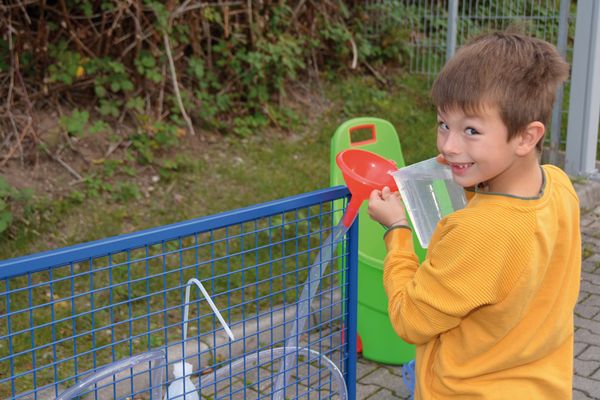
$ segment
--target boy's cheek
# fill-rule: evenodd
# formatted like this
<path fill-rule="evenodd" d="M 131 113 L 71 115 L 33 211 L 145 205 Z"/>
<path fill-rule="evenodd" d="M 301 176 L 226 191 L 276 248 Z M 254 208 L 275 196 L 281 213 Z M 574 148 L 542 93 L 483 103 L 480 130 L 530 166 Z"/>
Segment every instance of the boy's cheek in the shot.
<path fill-rule="evenodd" d="M 441 140 L 439 133 L 436 138 L 436 146 L 439 153 L 443 153 L 442 150 L 442 138 Z"/>

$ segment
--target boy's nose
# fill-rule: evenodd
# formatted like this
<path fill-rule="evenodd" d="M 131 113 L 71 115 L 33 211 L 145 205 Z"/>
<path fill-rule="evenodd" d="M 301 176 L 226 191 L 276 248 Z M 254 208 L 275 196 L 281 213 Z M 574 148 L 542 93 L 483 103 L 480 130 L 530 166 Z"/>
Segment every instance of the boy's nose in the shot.
<path fill-rule="evenodd" d="M 450 154 L 452 155 L 460 153 L 460 140 L 458 137 L 458 135 L 451 131 L 444 135 L 438 137 L 438 150 L 443 154 Z"/>

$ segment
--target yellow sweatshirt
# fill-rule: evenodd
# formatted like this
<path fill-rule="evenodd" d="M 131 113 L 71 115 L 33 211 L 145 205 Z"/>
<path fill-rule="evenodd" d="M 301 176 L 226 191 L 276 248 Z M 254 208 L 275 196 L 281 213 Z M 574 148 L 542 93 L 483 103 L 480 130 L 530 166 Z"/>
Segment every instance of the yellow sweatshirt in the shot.
<path fill-rule="evenodd" d="M 539 197 L 526 199 L 497 194 L 475 193 L 465 208 L 441 220 L 432 236 L 426 258 L 420 267 L 414 252 L 410 230 L 401 228 L 388 231 L 385 238 L 388 253 L 384 263 L 384 285 L 389 301 L 389 315 L 395 330 L 405 341 L 416 344 L 416 399 L 426 400 L 435 399 L 516 399 L 563 400 L 572 398 L 573 352 L 573 314 L 579 291 L 581 259 L 579 203 L 575 192 L 567 176 L 557 167 L 543 165 L 545 184 Z"/>

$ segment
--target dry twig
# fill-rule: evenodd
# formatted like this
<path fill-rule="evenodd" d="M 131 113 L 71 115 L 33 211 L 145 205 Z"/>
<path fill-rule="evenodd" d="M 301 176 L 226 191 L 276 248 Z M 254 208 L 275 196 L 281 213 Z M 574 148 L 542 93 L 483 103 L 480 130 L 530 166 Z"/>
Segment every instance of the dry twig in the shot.
<path fill-rule="evenodd" d="M 9 149 L 8 153 L 6 154 L 0 163 L 0 167 L 4 167 L 5 164 L 10 160 L 17 149 L 17 148 L 21 150 L 21 155 L 22 153 L 22 149 L 21 144 L 23 140 L 32 126 L 31 121 L 29 121 L 29 122 L 25 127 L 22 132 L 21 135 L 14 135 L 17 136 L 17 143 Z"/>
<path fill-rule="evenodd" d="M 42 145 L 41 147 L 46 154 L 56 161 L 62 166 L 72 175 L 78 180 L 81 181 L 83 180 L 83 177 L 61 158 L 58 154 L 54 154 L 48 149 L 46 145 L 42 140 L 38 138 L 38 140 Z"/>
<path fill-rule="evenodd" d="M 179 88 L 175 66 L 172 54 L 167 31 L 163 31 L 163 40 L 165 48 L 169 66 L 172 83 L 174 91 L 178 106 L 187 125 L 191 135 L 195 135 L 195 131 L 192 122 L 185 109 L 181 96 Z M 168 24 L 171 25 L 171 20 Z"/>
<path fill-rule="evenodd" d="M 381 75 L 377 70 L 370 65 L 367 61 L 363 61 L 363 63 L 367 68 L 380 83 L 385 87 L 389 86 L 388 85 L 388 83 Z"/>

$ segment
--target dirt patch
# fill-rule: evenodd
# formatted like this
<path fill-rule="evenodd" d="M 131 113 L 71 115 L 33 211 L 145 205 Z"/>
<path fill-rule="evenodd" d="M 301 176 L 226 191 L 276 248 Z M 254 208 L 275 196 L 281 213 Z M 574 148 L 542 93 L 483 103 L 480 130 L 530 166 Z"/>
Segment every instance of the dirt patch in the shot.
<path fill-rule="evenodd" d="M 129 173 L 127 180 L 137 182 L 141 188 L 151 185 L 158 173 L 156 165 L 136 163 L 126 159 L 131 153 L 132 142 L 126 138 L 137 128 L 129 124 L 122 123 L 112 129 L 78 137 L 70 137 L 59 124 L 60 115 L 56 111 L 40 110 L 36 113 L 36 132 L 41 142 L 36 144 L 26 140 L 14 151 L 13 155 L 0 166 L 0 172 L 10 185 L 18 189 L 30 189 L 38 196 L 44 196 L 50 199 L 66 195 L 73 190 L 78 190 L 88 177 L 101 174 L 110 184 L 112 178 L 104 172 L 107 162 L 120 165 L 127 162 Z M 297 83 L 280 104 L 292 110 L 302 119 L 309 122 L 305 126 L 309 127 L 331 104 L 323 97 L 318 84 L 312 85 Z M 196 127 L 196 136 L 191 136 L 182 128 L 178 146 L 171 148 L 154 149 L 161 159 L 170 159 L 181 153 L 204 155 L 213 152 L 216 145 L 223 146 L 231 136 L 225 133 L 209 132 Z M 308 132 L 290 132 L 287 128 L 283 128 L 275 122 L 270 128 L 256 135 L 272 135 L 281 140 L 299 141 Z M 243 140 L 243 138 L 233 138 L 233 140 Z M 116 175 L 113 181 L 120 178 Z M 6 155 L 0 155 L 3 159 Z"/>
<path fill-rule="evenodd" d="M 47 113 L 44 117 L 44 129 L 38 129 L 39 136 L 48 151 L 43 151 L 37 146 L 27 145 L 0 169 L 2 176 L 16 189 L 30 189 L 38 196 L 44 196 L 50 199 L 63 196 L 74 190 L 80 190 L 87 179 L 93 176 L 101 176 L 108 184 L 122 179 L 138 182 L 141 187 L 146 186 L 157 172 L 153 165 L 139 164 L 126 158 L 131 156 L 131 152 L 126 152 L 132 145 L 127 133 L 123 134 L 123 138 L 115 140 L 113 132 L 101 132 L 80 137 L 70 137 L 61 130 L 57 117 Z M 218 135 L 202 132 L 194 137 L 187 135 L 180 138 L 180 148 L 190 151 L 201 152 L 218 140 Z M 161 157 L 169 158 L 179 153 L 177 148 L 155 150 Z M 126 164 L 129 172 L 127 177 L 121 176 L 122 172 L 117 169 Z M 135 128 L 130 126 L 120 128 L 126 132 L 132 132 Z M 106 172 L 109 164 L 118 170 Z"/>

